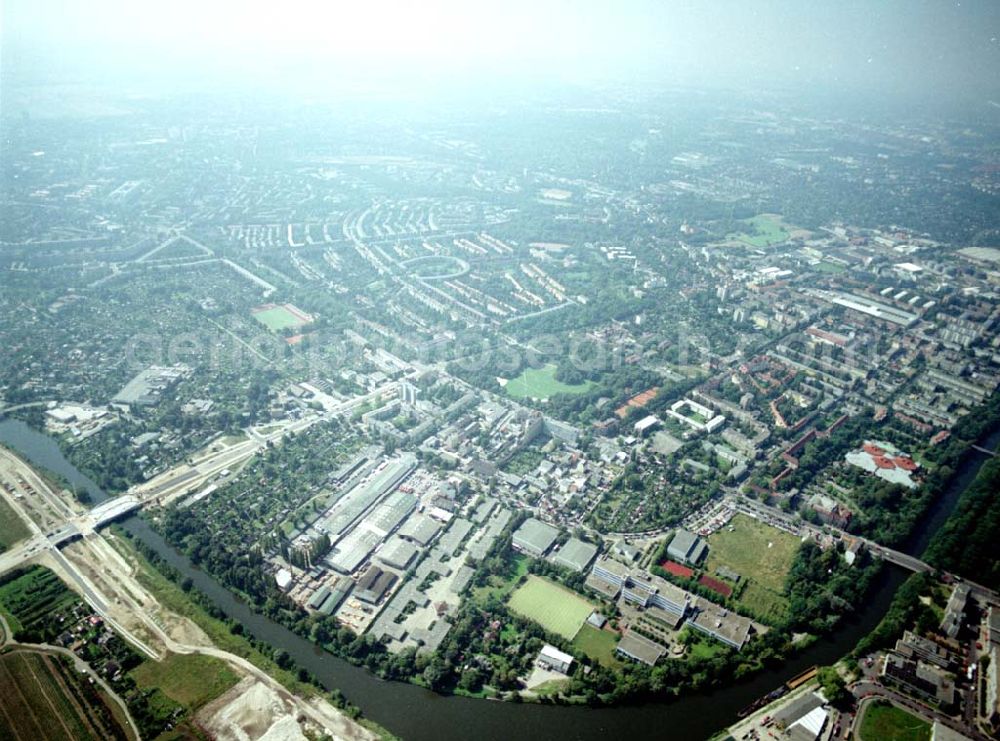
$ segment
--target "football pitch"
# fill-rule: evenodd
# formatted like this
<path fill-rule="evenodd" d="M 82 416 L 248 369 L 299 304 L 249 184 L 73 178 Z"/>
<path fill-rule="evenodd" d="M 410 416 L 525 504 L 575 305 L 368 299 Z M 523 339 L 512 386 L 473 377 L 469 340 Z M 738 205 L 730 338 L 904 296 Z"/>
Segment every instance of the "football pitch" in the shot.
<path fill-rule="evenodd" d="M 272 331 L 280 331 L 286 328 L 296 328 L 307 324 L 312 320 L 307 315 L 290 305 L 267 305 L 253 310 L 252 315 L 259 322 Z"/>
<path fill-rule="evenodd" d="M 513 593 L 508 602 L 509 609 L 517 614 L 535 621 L 547 630 L 571 641 L 594 609 L 592 604 L 568 589 L 539 576 L 531 575 L 526 582 Z"/>

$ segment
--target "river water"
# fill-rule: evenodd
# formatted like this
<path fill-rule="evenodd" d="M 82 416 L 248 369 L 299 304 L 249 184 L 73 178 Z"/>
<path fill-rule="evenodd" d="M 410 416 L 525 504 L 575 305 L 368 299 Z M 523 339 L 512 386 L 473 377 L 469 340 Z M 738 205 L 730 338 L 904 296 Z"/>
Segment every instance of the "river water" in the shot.
<path fill-rule="evenodd" d="M 895 566 L 884 569 L 867 601 L 852 619 L 844 622 L 833 635 L 821 639 L 775 669 L 762 672 L 717 691 L 689 695 L 672 702 L 653 702 L 596 709 L 577 707 L 508 703 L 439 695 L 407 683 L 382 681 L 371 673 L 327 653 L 278 624 L 258 614 L 169 545 L 140 518 L 135 515 L 121 524 L 184 574 L 223 611 L 261 639 L 288 652 L 299 665 L 309 670 L 328 688 L 337 688 L 367 716 L 408 741 L 456 739 L 483 741 L 518 739 L 682 739 L 706 738 L 735 720 L 739 710 L 810 666 L 833 663 L 851 650 L 860 638 L 877 625 L 907 573 Z M 0 442 L 15 450 L 30 462 L 64 476 L 73 485 L 88 492 L 96 504 L 108 495 L 67 461 L 54 441 L 17 420 L 0 420 Z M 961 492 L 971 483 L 987 456 L 970 451 L 947 490 L 938 499 L 903 550 L 918 556 L 952 510 Z M 1000 441 L 999 429 L 980 442 L 984 448 L 995 449 Z"/>

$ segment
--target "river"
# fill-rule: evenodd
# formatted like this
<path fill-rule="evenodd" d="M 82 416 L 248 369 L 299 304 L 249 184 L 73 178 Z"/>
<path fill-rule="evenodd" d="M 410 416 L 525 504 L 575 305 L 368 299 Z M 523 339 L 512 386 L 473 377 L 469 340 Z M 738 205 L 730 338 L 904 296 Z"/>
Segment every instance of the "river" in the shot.
<path fill-rule="evenodd" d="M 775 669 L 760 672 L 747 679 L 715 691 L 688 695 L 674 702 L 654 702 L 595 709 L 579 707 L 508 703 L 439 695 L 407 683 L 382 681 L 371 673 L 327 653 L 278 624 L 258 614 L 169 545 L 140 518 L 135 515 L 121 524 L 136 537 L 144 541 L 184 574 L 224 612 L 262 640 L 287 651 L 299 665 L 309 670 L 328 688 L 337 688 L 367 716 L 408 741 L 472 738 L 481 741 L 542 738 L 587 739 L 627 738 L 631 739 L 706 738 L 735 720 L 739 710 L 809 666 L 834 663 L 879 623 L 907 572 L 895 567 L 884 568 L 868 600 L 855 617 L 843 623 L 832 635 L 819 640 Z M 0 420 L 0 441 L 33 463 L 63 476 L 73 485 L 88 492 L 96 504 L 108 495 L 67 461 L 54 441 L 17 420 Z M 953 509 L 962 491 L 972 482 L 987 456 L 970 450 L 946 491 L 936 500 L 921 525 L 901 550 L 918 556 Z M 1000 428 L 980 442 L 984 448 L 996 449 L 1000 439 Z"/>

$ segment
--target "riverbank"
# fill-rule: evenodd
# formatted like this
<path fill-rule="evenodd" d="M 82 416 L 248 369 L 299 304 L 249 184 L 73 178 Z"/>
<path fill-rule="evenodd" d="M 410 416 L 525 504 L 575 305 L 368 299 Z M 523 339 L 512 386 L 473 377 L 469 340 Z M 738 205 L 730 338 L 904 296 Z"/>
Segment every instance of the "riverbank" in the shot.
<path fill-rule="evenodd" d="M 870 598 L 854 618 L 845 622 L 835 635 L 822 638 L 781 664 L 715 691 L 688 695 L 680 702 L 656 702 L 599 709 L 547 705 L 486 702 L 454 696 L 441 696 L 414 685 L 384 681 L 325 652 L 280 625 L 260 615 L 167 544 L 146 522 L 136 516 L 123 523 L 123 527 L 143 542 L 205 594 L 220 614 L 241 624 L 251 634 L 284 651 L 328 689 L 337 688 L 367 716 L 405 739 L 438 739 L 459 733 L 486 741 L 493 739 L 552 737 L 604 740 L 610 734 L 639 739 L 661 738 L 665 727 L 686 738 L 706 738 L 736 718 L 738 711 L 811 665 L 831 664 L 850 652 L 860 638 L 870 632 L 880 621 L 905 573 L 894 567 L 886 567 L 872 586 Z M 55 442 L 21 423 L 0 422 L 0 440 L 22 452 L 31 461 L 65 476 L 71 484 L 86 488 L 97 503 L 107 496 L 63 458 Z M 982 459 L 966 460 L 956 473 L 956 481 L 974 478 Z M 950 487 L 934 504 L 930 521 L 941 507 L 953 506 L 960 492 Z M 924 534 L 919 532 L 913 541 L 918 544 Z"/>

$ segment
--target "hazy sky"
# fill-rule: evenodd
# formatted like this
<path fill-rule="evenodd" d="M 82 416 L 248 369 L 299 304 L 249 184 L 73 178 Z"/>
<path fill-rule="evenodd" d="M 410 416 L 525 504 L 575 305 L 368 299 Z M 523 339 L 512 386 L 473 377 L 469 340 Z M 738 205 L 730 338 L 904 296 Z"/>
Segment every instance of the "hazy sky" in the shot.
<path fill-rule="evenodd" d="M 2 0 L 2 74 L 7 85 L 24 81 L 124 81 L 154 90 L 169 83 L 268 84 L 293 79 L 343 84 L 385 74 L 445 83 L 452 78 L 480 77 L 484 82 L 534 79 L 543 82 L 642 76 L 678 84 L 823 89 L 1000 101 L 1000 0 L 617 0 L 411 0 L 169 0 Z"/>

